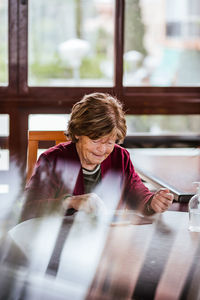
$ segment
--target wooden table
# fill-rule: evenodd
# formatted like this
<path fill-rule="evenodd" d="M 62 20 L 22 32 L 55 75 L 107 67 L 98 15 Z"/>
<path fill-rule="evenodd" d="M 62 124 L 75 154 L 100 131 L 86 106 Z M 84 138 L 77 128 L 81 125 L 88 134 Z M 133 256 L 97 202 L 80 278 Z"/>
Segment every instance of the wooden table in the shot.
<path fill-rule="evenodd" d="M 167 212 L 157 215 L 152 218 L 145 218 L 132 212 L 111 223 L 103 219 L 99 220 L 76 214 L 75 218 L 67 217 L 62 220 L 58 218 L 49 218 L 43 222 L 39 219 L 29 220 L 14 228 L 9 234 L 11 240 L 26 257 L 26 262 L 22 264 L 22 259 L 17 261 L 17 257 L 13 258 L 11 254 L 7 255 L 7 263 L 1 264 L 0 296 L 4 293 L 5 299 L 14 294 L 23 296 L 19 299 L 28 300 L 34 295 L 36 299 L 55 300 L 66 299 L 86 299 L 90 300 L 111 299 L 131 299 L 182 300 L 186 299 L 191 300 L 200 299 L 200 233 L 192 233 L 188 231 L 188 213 L 178 212 Z"/>
<path fill-rule="evenodd" d="M 182 202 L 188 202 L 192 195 L 196 192 L 196 188 L 193 182 L 200 181 L 200 149 L 196 148 L 197 149 L 133 149 L 129 149 L 130 155 L 136 170 L 139 174 L 141 178 L 148 182 L 152 183 L 156 188 L 161 187 L 165 187 L 169 188 L 174 195 L 176 200 Z"/>

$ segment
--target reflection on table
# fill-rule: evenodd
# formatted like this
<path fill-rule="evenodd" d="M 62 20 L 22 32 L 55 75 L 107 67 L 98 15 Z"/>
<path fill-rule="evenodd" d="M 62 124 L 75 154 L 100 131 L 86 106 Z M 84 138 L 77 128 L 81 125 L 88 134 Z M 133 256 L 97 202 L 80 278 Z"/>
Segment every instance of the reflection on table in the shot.
<path fill-rule="evenodd" d="M 28 220 L 14 227 L 8 234 L 8 239 L 1 252 L 1 264 L 0 299 L 22 299 L 26 300 L 37 299 L 120 299 L 199 299 L 200 293 L 200 234 L 188 232 L 188 213 L 178 212 L 167 212 L 150 217 L 144 217 L 132 211 L 124 212 L 119 211 L 116 215 L 112 213 L 102 217 L 90 216 L 83 213 L 78 213 L 73 217 L 62 218 L 55 216 L 45 218 Z"/>
<path fill-rule="evenodd" d="M 137 150 L 130 149 L 131 158 L 135 167 L 137 171 L 144 180 L 151 183 L 156 187 L 166 187 L 170 189 L 175 195 L 175 200 L 182 202 L 188 202 L 191 197 L 196 191 L 195 185 L 193 185 L 193 182 L 200 181 L 200 149 L 196 148 L 197 149 L 169 149 L 143 149 Z"/>

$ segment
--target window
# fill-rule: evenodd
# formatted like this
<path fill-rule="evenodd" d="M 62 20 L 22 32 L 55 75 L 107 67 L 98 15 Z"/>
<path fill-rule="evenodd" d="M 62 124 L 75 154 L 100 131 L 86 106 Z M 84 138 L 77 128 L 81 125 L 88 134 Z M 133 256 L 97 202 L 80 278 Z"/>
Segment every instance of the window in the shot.
<path fill-rule="evenodd" d="M 3 136 L 8 137 L 9 135 L 9 115 L 7 114 L 0 114 L 0 136 L 3 137 Z"/>
<path fill-rule="evenodd" d="M 131 115 L 127 115 L 126 120 L 127 120 L 128 134 L 129 135 L 137 133 L 146 133 L 162 135 L 163 134 L 173 134 L 171 135 L 180 134 L 199 134 L 200 122 L 200 115 L 169 115 L 165 116 L 161 115 L 143 115 L 139 116 Z"/>
<path fill-rule="evenodd" d="M 29 59 L 28 63 L 29 73 L 29 86 L 113 86 L 113 60 L 114 30 L 114 0 L 106 1 L 86 0 L 82 1 L 62 0 L 44 0 L 40 2 L 32 0 L 29 3 Z"/>
<path fill-rule="evenodd" d="M 200 40 L 199 25 L 200 9 L 198 0 L 56 0 L 45 0 L 39 1 L 29 0 L 0 0 L 0 114 L 6 118 L 7 133 L 0 134 L 0 143 L 1 151 L 9 151 L 6 155 L 9 164 L 11 157 L 16 159 L 17 165 L 25 169 L 26 163 L 27 139 L 27 130 L 49 130 L 49 116 L 56 118 L 50 124 L 52 129 L 58 129 L 65 130 L 67 121 L 62 115 L 67 116 L 71 111 L 72 105 L 79 100 L 86 94 L 93 92 L 106 92 L 116 96 L 123 102 L 126 112 L 132 116 L 129 124 L 132 131 L 145 132 L 150 132 L 159 126 L 161 135 L 164 130 L 175 130 L 171 127 L 165 127 L 165 120 L 169 120 L 171 125 L 178 120 L 181 128 L 175 129 L 181 132 L 190 130 L 195 133 L 191 127 L 184 127 L 192 117 L 199 126 L 198 117 L 200 113 Z M 1 171 L 1 182 L 6 184 L 12 173 L 10 165 L 8 171 Z M 42 123 L 34 120 L 42 116 Z"/>
<path fill-rule="evenodd" d="M 46 131 L 61 130 L 65 131 L 67 127 L 67 123 L 69 118 L 69 115 L 61 114 L 32 114 L 30 115 L 29 116 L 29 127 L 28 125 L 29 130 L 33 130 L 38 131 L 36 130 L 42 131 Z"/>
<path fill-rule="evenodd" d="M 199 0 L 190 0 L 188 3 L 188 10 L 190 14 L 197 15 L 199 16 L 200 14 L 200 4 Z"/>
<path fill-rule="evenodd" d="M 125 86 L 200 86 L 200 67 L 199 63 L 200 59 L 200 14 L 199 10 L 195 11 L 189 9 L 190 5 L 190 0 L 180 0 L 170 1 L 158 0 L 144 0 L 138 1 L 126 0 L 125 13 L 125 38 L 124 61 L 124 76 L 123 80 Z M 193 2 L 193 6 L 197 2 Z"/>

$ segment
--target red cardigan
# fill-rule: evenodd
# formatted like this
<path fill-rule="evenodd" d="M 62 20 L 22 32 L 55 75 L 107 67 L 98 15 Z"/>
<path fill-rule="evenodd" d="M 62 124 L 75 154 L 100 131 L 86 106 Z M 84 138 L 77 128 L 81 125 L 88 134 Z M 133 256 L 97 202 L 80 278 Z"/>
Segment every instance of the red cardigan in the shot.
<path fill-rule="evenodd" d="M 32 215 L 34 215 L 34 210 L 39 203 L 49 202 L 55 200 L 64 194 L 67 193 L 74 195 L 79 195 L 84 194 L 83 175 L 80 160 L 74 143 L 70 142 L 66 142 L 53 147 L 42 153 L 37 162 L 32 176 L 26 187 L 26 196 L 25 211 L 32 210 Z M 116 144 L 112 152 L 101 164 L 101 184 L 95 191 L 105 202 L 108 207 L 112 199 L 118 197 L 118 203 L 117 208 L 121 207 L 124 202 L 130 207 L 135 208 L 138 203 L 147 203 L 153 194 L 145 187 L 137 173 L 135 171 L 128 151 Z"/>

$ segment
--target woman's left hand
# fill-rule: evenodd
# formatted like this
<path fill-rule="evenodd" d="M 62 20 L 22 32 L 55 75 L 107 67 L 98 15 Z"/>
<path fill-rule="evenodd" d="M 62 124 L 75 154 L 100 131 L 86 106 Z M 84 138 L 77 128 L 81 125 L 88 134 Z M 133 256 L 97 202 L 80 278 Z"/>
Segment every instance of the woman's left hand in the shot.
<path fill-rule="evenodd" d="M 153 197 L 151 203 L 151 207 L 156 213 L 160 213 L 166 211 L 172 203 L 174 198 L 174 195 L 166 188 L 162 188 L 157 191 L 156 192 Z"/>
<path fill-rule="evenodd" d="M 65 210 L 69 208 L 73 208 L 78 211 L 84 211 L 87 213 L 93 213 L 98 214 L 106 212 L 106 210 L 107 210 L 105 205 L 101 198 L 96 194 L 94 193 L 89 193 L 87 194 L 79 195 L 68 197 L 63 202 L 63 206 Z"/>

